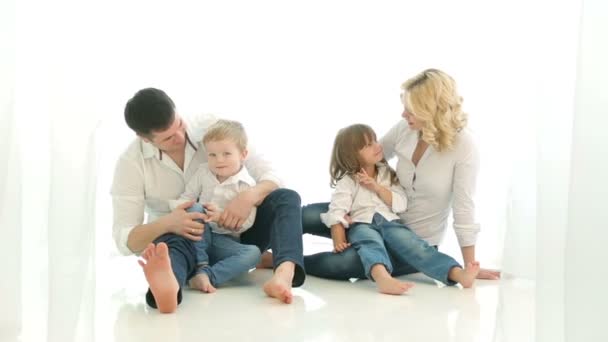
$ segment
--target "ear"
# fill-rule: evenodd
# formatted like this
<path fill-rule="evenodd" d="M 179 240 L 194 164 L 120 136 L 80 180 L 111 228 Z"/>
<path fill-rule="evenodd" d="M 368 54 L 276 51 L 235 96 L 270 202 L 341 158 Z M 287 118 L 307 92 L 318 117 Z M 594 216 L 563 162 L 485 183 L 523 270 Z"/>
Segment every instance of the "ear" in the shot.
<path fill-rule="evenodd" d="M 151 141 L 151 137 L 150 135 L 146 135 L 138 133 L 137 132 L 137 136 L 143 140 L 148 143 L 153 144 L 152 139 Z"/>
<path fill-rule="evenodd" d="M 248 150 L 246 149 L 244 149 L 241 153 L 241 159 L 244 160 L 247 158 L 248 154 Z"/>

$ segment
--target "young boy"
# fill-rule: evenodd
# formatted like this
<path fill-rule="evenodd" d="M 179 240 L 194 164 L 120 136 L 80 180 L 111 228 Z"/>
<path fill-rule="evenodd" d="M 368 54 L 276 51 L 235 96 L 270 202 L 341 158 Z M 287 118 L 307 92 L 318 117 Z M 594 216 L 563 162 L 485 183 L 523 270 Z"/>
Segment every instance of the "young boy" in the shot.
<path fill-rule="evenodd" d="M 228 120 L 220 120 L 211 126 L 203 138 L 203 143 L 206 149 L 208 161 L 200 165 L 195 174 L 187 185 L 185 191 L 178 200 L 171 201 L 169 206 L 173 209 L 185 202 L 193 200 L 199 201 L 187 210 L 201 212 L 206 216 L 206 227 L 202 240 L 194 242 L 197 256 L 196 275 L 188 281 L 191 287 L 207 293 L 215 292 L 217 286 L 255 267 L 260 258 L 260 250 L 255 245 L 247 245 L 239 243 L 239 236 L 254 224 L 256 212 L 255 207 L 241 225 L 237 225 L 238 229 L 228 229 L 217 224 L 226 205 L 241 192 L 255 186 L 256 182 L 248 172 L 244 164 L 248 154 L 246 133 L 241 123 Z M 215 263 L 210 266 L 210 257 Z"/>

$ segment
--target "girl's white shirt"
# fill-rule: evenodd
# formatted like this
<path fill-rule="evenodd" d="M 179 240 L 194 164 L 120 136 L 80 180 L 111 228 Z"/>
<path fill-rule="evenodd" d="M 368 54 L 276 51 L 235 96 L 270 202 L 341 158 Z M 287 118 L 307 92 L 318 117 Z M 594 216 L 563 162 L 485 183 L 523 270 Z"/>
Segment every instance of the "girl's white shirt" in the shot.
<path fill-rule="evenodd" d="M 345 176 L 337 182 L 329 207 L 328 212 L 321 214 L 321 219 L 326 226 L 330 227 L 341 222 L 347 229 L 350 226 L 344 217 L 348 212 L 353 222 L 371 223 L 375 213 L 378 213 L 389 221 L 400 219 L 396 213 L 406 210 L 407 204 L 407 198 L 403 188 L 398 184 L 391 184 L 390 173 L 387 167 L 383 165 L 379 165 L 376 180 L 378 184 L 390 189 L 392 194 L 392 206 L 390 207 L 374 192 L 362 186 L 349 175 Z"/>

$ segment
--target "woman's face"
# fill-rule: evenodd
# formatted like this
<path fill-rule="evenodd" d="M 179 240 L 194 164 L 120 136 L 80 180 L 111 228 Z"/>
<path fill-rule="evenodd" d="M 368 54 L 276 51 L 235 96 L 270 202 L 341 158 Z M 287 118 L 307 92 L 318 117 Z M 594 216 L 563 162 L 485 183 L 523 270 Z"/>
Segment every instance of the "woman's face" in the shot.
<path fill-rule="evenodd" d="M 408 108 L 406 102 L 406 93 L 401 93 L 401 101 L 404 107 L 404 109 L 402 113 L 402 117 L 407 121 L 410 128 L 410 129 L 417 130 L 421 130 L 422 128 L 422 123 L 418 120 L 417 120 L 415 116 Z"/>

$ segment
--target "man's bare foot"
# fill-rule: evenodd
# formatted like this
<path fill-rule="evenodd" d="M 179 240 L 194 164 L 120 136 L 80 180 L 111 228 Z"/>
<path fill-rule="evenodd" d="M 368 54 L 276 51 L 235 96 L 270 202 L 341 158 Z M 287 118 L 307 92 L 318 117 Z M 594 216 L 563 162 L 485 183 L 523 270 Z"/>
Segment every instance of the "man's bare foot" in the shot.
<path fill-rule="evenodd" d="M 166 244 L 162 242 L 155 245 L 150 243 L 143 252 L 141 256 L 144 260 L 137 260 L 143 269 L 146 278 L 157 305 L 158 309 L 161 313 L 171 313 L 177 310 L 177 294 L 179 290 L 179 286 L 172 269 L 168 252 L 168 248 Z"/>
<path fill-rule="evenodd" d="M 287 304 L 293 303 L 293 296 L 291 290 L 295 267 L 293 262 L 285 261 L 275 271 L 273 277 L 264 284 L 263 288 L 265 293 L 269 296 L 277 299 Z"/>
<path fill-rule="evenodd" d="M 480 270 L 480 265 L 478 261 L 468 262 L 464 269 L 457 267 L 453 267 L 450 271 L 448 275 L 449 279 L 459 283 L 464 287 L 462 288 L 468 288 L 472 287 L 478 274 Z"/>
<path fill-rule="evenodd" d="M 269 251 L 265 251 L 261 256 L 260 262 L 256 265 L 256 268 L 265 269 L 272 269 L 273 267 L 273 256 L 271 252 Z"/>
<path fill-rule="evenodd" d="M 385 294 L 396 295 L 400 295 L 406 292 L 415 285 L 412 283 L 404 282 L 392 277 L 384 265 L 378 264 L 373 266 L 371 272 L 373 278 L 377 285 L 378 291 Z"/>
<path fill-rule="evenodd" d="M 216 291 L 216 288 L 212 285 L 210 280 L 207 274 L 205 273 L 199 273 L 189 280 L 189 286 L 194 289 L 197 289 L 203 292 L 208 293 L 212 293 Z"/>

